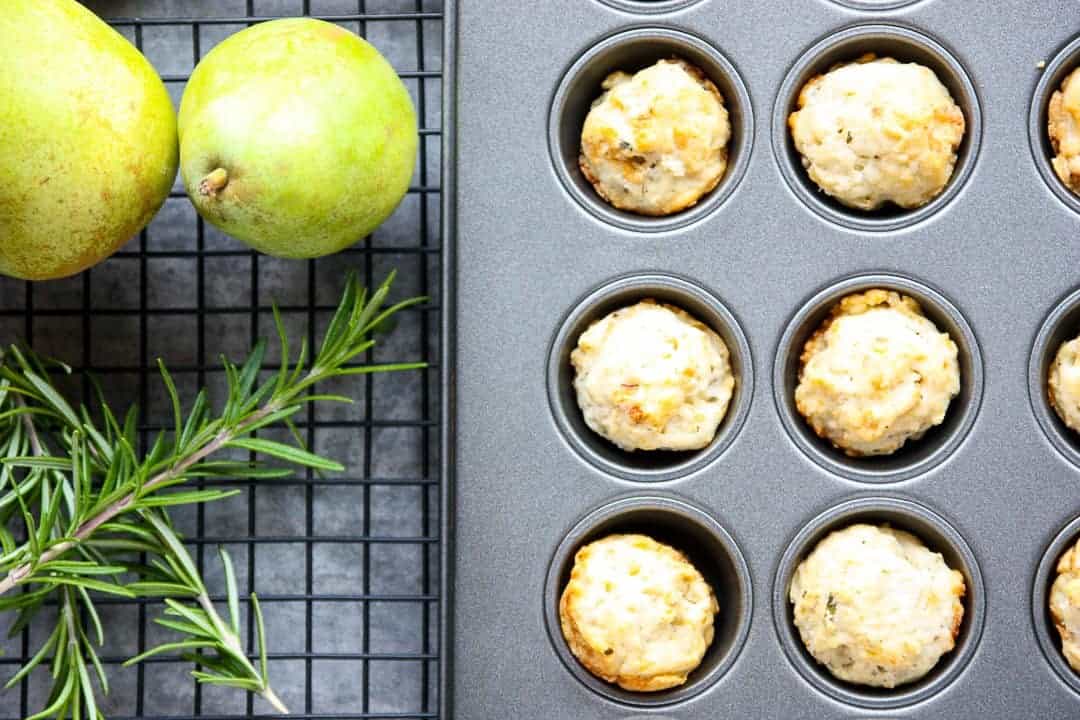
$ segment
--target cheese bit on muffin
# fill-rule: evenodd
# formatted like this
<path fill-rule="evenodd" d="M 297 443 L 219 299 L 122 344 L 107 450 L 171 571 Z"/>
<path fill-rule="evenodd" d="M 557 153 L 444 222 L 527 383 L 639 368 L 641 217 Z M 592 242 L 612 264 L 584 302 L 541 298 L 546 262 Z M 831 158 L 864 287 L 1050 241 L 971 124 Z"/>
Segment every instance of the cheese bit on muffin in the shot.
<path fill-rule="evenodd" d="M 844 297 L 832 310 L 830 315 L 805 343 L 795 395 L 796 407 L 816 433 L 851 456 L 892 454 L 909 440 L 915 440 L 943 421 L 951 401 L 961 388 L 956 343 L 924 316 L 916 300 L 890 290 L 874 289 Z"/>
<path fill-rule="evenodd" d="M 1055 155 L 1051 162 L 1057 176 L 1074 192 L 1080 193 L 1080 77 L 1080 67 L 1070 73 L 1051 97 L 1048 110 L 1048 133 Z"/>
<path fill-rule="evenodd" d="M 1049 599 L 1049 610 L 1062 640 L 1062 650 L 1067 661 L 1074 670 L 1080 672 L 1080 541 L 1063 554 L 1057 565 L 1057 576 L 1052 584 Z"/>
<path fill-rule="evenodd" d="M 648 216 L 665 216 L 692 206 L 719 183 L 727 167 L 727 149 L 731 128 L 721 93 L 701 70 L 680 59 L 661 61 L 632 75 L 622 72 L 611 73 L 603 82 L 604 93 L 593 104 L 583 126 L 579 164 L 584 175 L 593 185 L 599 195 L 616 208 Z"/>
<path fill-rule="evenodd" d="M 706 447 L 713 439 L 727 411 L 735 382 L 731 370 L 728 349 L 721 338 L 710 328 L 675 306 L 644 300 L 635 305 L 617 310 L 594 323 L 581 335 L 571 355 L 577 401 L 588 427 L 624 450 L 694 450 Z"/>
<path fill-rule="evenodd" d="M 590 543 L 577 552 L 570 580 L 561 597 L 559 610 L 562 632 L 572 653 L 592 674 L 630 691 L 658 691 L 685 684 L 689 673 L 698 667 L 714 637 L 714 615 L 720 610 L 713 591 L 701 574 L 680 551 L 640 534 L 615 534 Z"/>
<path fill-rule="evenodd" d="M 794 622 L 809 653 L 836 677 L 851 683 L 890 688 L 917 680 L 930 671 L 944 654 L 953 650 L 964 612 L 962 600 L 966 590 L 962 573 L 949 568 L 940 554 L 931 551 L 913 534 L 883 526 L 856 524 L 827 535 L 797 567 L 790 583 L 789 599 L 794 608 Z"/>
<path fill-rule="evenodd" d="M 931 69 L 915 63 L 901 63 L 891 58 L 876 59 L 871 53 L 854 62 L 838 66 L 809 80 L 799 93 L 797 110 L 788 117 L 792 138 L 810 177 L 822 190 L 846 206 L 872 211 L 889 202 L 906 209 L 920 208 L 941 193 L 951 178 L 965 130 L 965 117 L 946 88 Z"/>

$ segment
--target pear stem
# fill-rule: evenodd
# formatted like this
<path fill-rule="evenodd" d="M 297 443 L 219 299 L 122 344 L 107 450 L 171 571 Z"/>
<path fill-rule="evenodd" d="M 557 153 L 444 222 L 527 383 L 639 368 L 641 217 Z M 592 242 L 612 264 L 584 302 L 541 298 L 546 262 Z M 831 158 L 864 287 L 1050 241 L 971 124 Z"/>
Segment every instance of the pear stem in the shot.
<path fill-rule="evenodd" d="M 228 172 L 224 169 L 219 167 L 208 174 L 200 182 L 198 188 L 200 195 L 214 197 L 228 184 Z"/>

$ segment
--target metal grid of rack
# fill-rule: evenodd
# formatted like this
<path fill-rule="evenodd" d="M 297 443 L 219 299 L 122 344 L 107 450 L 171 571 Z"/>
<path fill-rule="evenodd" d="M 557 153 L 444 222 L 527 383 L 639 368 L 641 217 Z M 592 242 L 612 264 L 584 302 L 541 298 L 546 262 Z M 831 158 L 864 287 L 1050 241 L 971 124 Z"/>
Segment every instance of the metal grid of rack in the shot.
<path fill-rule="evenodd" d="M 143 441 L 169 418 L 155 360 L 164 358 L 183 394 L 223 385 L 217 355 L 239 358 L 257 338 L 273 333 L 271 302 L 277 302 L 290 329 L 316 337 L 330 316 L 347 269 L 355 269 L 370 286 L 397 268 L 394 298 L 425 294 L 433 300 L 405 315 L 364 361 L 427 360 L 428 371 L 363 377 L 330 389 L 357 398 L 352 406 L 310 408 L 299 425 L 308 445 L 345 463 L 346 473 L 326 478 L 309 471 L 281 481 L 230 480 L 244 492 L 232 499 L 174 514 L 219 601 L 224 587 L 214 548 L 223 544 L 236 561 L 241 590 L 257 591 L 268 621 L 271 681 L 296 716 L 304 718 L 440 718 L 443 494 L 440 397 L 442 231 L 441 227 L 443 2 L 431 0 L 121 0 L 85 0 L 140 49 L 159 70 L 176 104 L 193 65 L 216 43 L 249 24 L 281 15 L 311 15 L 342 24 L 372 41 L 394 65 L 413 95 L 422 128 L 417 170 L 408 195 L 393 217 L 369 239 L 334 257 L 300 263 L 260 256 L 201 222 L 178 184 L 152 224 L 107 262 L 75 278 L 36 285 L 0 278 L 0 336 L 62 359 L 74 368 L 69 394 L 89 400 L 92 373 L 115 405 L 137 402 L 144 412 Z M 161 633 L 151 621 L 161 610 L 159 602 L 102 599 L 102 615 L 114 630 L 103 652 L 114 687 L 103 708 L 109 718 L 183 718 L 251 716 L 268 710 L 240 693 L 196 686 L 177 657 L 163 657 L 128 670 L 120 667 L 122 660 L 160 640 Z M 0 697 L 0 719 L 24 717 L 42 706 L 48 679 L 41 672 Z M 34 627 L 0 643 L 0 678 L 10 676 L 41 640 Z M 246 621 L 245 631 L 251 647 L 254 628 Z"/>

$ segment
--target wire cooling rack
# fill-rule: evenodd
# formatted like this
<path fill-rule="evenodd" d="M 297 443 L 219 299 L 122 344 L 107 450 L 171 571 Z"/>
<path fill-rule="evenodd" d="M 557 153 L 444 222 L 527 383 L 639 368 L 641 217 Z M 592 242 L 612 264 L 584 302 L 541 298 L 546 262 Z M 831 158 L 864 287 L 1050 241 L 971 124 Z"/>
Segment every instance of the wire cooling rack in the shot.
<path fill-rule="evenodd" d="M 341 476 L 322 477 L 309 472 L 281 481 L 231 480 L 243 493 L 227 501 L 173 513 L 219 601 L 225 587 L 214 548 L 226 546 L 236 563 L 241 590 L 258 591 L 268 626 L 271 682 L 296 716 L 303 718 L 439 718 L 443 595 L 441 391 L 442 311 L 440 303 L 443 250 L 441 229 L 443 2 L 421 0 L 83 0 L 143 51 L 161 74 L 177 106 L 193 65 L 220 40 L 252 23 L 282 15 L 311 15 L 336 22 L 368 38 L 393 63 L 412 94 L 422 125 L 417 169 L 409 193 L 393 217 L 370 238 L 337 256 L 313 261 L 286 261 L 258 255 L 200 221 L 178 184 L 151 225 L 108 261 L 77 277 L 38 285 L 0 278 L 0 337 L 65 360 L 74 368 L 69 395 L 90 399 L 89 373 L 97 377 L 115 406 L 136 402 L 144 409 L 143 441 L 168 420 L 167 401 L 155 369 L 157 357 L 165 359 L 185 398 L 200 386 L 223 387 L 217 356 L 241 357 L 256 338 L 274 334 L 270 303 L 276 301 L 294 334 L 309 328 L 312 339 L 327 323 L 348 269 L 355 269 L 370 286 L 397 268 L 395 299 L 423 293 L 434 300 L 402 315 L 395 330 L 367 355 L 366 362 L 426 360 L 428 371 L 354 379 L 326 390 L 355 397 L 355 405 L 311 408 L 300 425 L 309 445 L 348 466 Z M 167 636 L 151 622 L 162 611 L 159 602 L 103 599 L 98 603 L 111 632 L 102 653 L 113 687 L 103 709 L 109 718 L 195 718 L 248 716 L 269 711 L 240 692 L 196 686 L 177 657 L 163 657 L 126 670 L 119 663 Z M 40 671 L 17 688 L 0 695 L 0 719 L 24 717 L 42 707 L 48 678 Z M 9 677 L 43 640 L 39 627 L 0 642 L 0 678 Z M 251 648 L 254 630 L 248 621 L 244 630 Z"/>

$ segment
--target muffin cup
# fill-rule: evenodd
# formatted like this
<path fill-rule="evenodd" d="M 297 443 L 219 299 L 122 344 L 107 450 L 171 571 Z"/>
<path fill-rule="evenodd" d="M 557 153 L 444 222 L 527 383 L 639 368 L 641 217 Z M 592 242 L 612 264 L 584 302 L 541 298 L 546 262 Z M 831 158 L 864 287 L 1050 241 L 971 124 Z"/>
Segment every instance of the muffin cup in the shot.
<path fill-rule="evenodd" d="M 1054 92 L 1060 89 L 1061 83 L 1070 72 L 1080 65 L 1080 37 L 1077 37 L 1060 50 L 1043 70 L 1033 94 L 1029 113 L 1028 130 L 1030 147 L 1035 164 L 1044 181 L 1057 198 L 1074 212 L 1080 213 L 1080 197 L 1066 186 L 1056 174 L 1051 164 L 1051 159 L 1054 154 L 1048 131 L 1048 111 L 1050 100 Z"/>
<path fill-rule="evenodd" d="M 752 611 L 752 597 L 749 570 L 735 541 L 709 513 L 685 500 L 669 495 L 651 494 L 625 496 L 593 510 L 575 524 L 555 550 L 545 581 L 544 614 L 549 636 L 556 652 L 569 671 L 589 689 L 615 703 L 640 707 L 655 707 L 681 702 L 702 693 L 719 680 L 733 664 L 748 635 Z M 597 678 L 583 666 L 571 652 L 562 633 L 558 608 L 561 595 L 568 582 L 577 550 L 588 543 L 614 533 L 642 533 L 683 552 L 711 586 L 719 602 L 720 610 L 715 619 L 715 636 L 700 665 L 692 672 L 684 685 L 660 692 L 631 692 Z"/>
<path fill-rule="evenodd" d="M 845 28 L 822 39 L 808 49 L 788 72 L 779 91 L 772 118 L 772 144 L 780 171 L 792 191 L 808 208 L 830 222 L 852 230 L 880 232 L 896 231 L 923 221 L 942 210 L 960 191 L 973 170 L 981 141 L 982 127 L 981 109 L 975 88 L 968 74 L 953 54 L 935 40 L 911 28 L 889 24 L 862 24 Z M 933 70 L 963 112 L 966 123 L 964 138 L 959 148 L 956 166 L 948 184 L 938 196 L 922 207 L 909 210 L 888 204 L 874 211 L 863 211 L 845 206 L 821 190 L 805 171 L 788 126 L 788 116 L 796 109 L 799 93 L 807 81 L 838 64 L 852 61 L 869 52 L 881 57 L 892 57 L 902 62 L 916 62 Z"/>
<path fill-rule="evenodd" d="M 976 558 L 960 534 L 938 514 L 913 501 L 892 497 L 861 497 L 843 502 L 821 513 L 799 531 L 781 558 L 774 582 L 772 599 L 775 628 L 785 655 L 801 676 L 818 690 L 836 700 L 865 709 L 885 709 L 901 707 L 925 700 L 941 691 L 958 678 L 976 651 L 982 630 L 985 612 L 985 591 Z M 838 679 L 812 657 L 804 645 L 794 622 L 792 607 L 788 597 L 790 583 L 796 567 L 829 533 L 860 522 L 889 525 L 894 528 L 909 531 L 923 541 L 930 550 L 941 553 L 949 567 L 962 573 L 965 581 L 964 614 L 954 649 L 942 657 L 932 670 L 920 680 L 890 689 L 858 685 Z"/>
<path fill-rule="evenodd" d="M 591 292 L 578 302 L 562 323 L 549 350 L 547 373 L 548 396 L 555 421 L 563 435 L 580 456 L 598 469 L 626 480 L 650 482 L 672 480 L 700 470 L 718 458 L 731 443 L 743 424 L 749 410 L 753 389 L 753 369 L 749 345 L 736 319 L 720 300 L 703 288 L 684 278 L 665 274 L 636 274 L 617 279 Z M 588 427 L 579 406 L 573 385 L 574 371 L 570 361 L 570 355 L 582 333 L 593 323 L 613 311 L 633 304 L 647 297 L 679 307 L 714 330 L 727 346 L 735 387 L 726 413 L 711 443 L 701 450 L 689 451 L 640 450 L 633 452 L 624 451 Z"/>
<path fill-rule="evenodd" d="M 1065 683 L 1076 693 L 1080 695 L 1080 674 L 1069 665 L 1063 653 L 1061 639 L 1049 610 L 1050 589 L 1057 575 L 1056 566 L 1062 554 L 1080 538 L 1080 516 L 1063 528 L 1050 544 L 1036 569 L 1032 597 L 1032 611 L 1035 634 L 1045 657 L 1051 666 Z"/>
<path fill-rule="evenodd" d="M 681 10 L 701 2 L 703 0 L 597 0 L 602 4 L 617 10 L 629 13 L 642 14 L 660 14 Z"/>
<path fill-rule="evenodd" d="M 834 3 L 851 9 L 865 11 L 884 11 L 895 10 L 915 4 L 923 0 L 830 0 Z"/>
<path fill-rule="evenodd" d="M 790 322 L 779 343 L 773 370 L 774 399 L 782 422 L 792 440 L 810 459 L 825 469 L 856 482 L 883 483 L 903 481 L 927 472 L 942 462 L 960 446 L 974 422 L 980 405 L 983 385 L 983 369 L 981 355 L 973 332 L 957 308 L 938 291 L 907 277 L 891 274 L 865 274 L 844 279 L 828 287 L 806 301 Z M 960 392 L 950 402 L 944 421 L 917 440 L 910 440 L 891 455 L 850 457 L 827 440 L 818 436 L 796 407 L 795 396 L 802 352 L 806 341 L 828 316 L 833 306 L 845 296 L 875 288 L 893 290 L 918 300 L 926 317 L 950 336 L 957 347 L 961 382 Z"/>
<path fill-rule="evenodd" d="M 684 227 L 711 214 L 730 196 L 748 166 L 753 137 L 753 120 L 750 97 L 734 66 L 715 48 L 702 39 L 684 32 L 667 28 L 638 28 L 607 37 L 588 50 L 570 66 L 556 90 L 550 112 L 548 131 L 549 150 L 556 174 L 565 188 L 578 204 L 599 220 L 621 229 L 645 233 L 669 231 Z M 660 60 L 679 57 L 699 68 L 712 80 L 722 94 L 731 126 L 726 173 L 717 186 L 688 209 L 664 217 L 649 217 L 617 209 L 599 196 L 578 165 L 583 125 L 592 103 L 603 93 L 601 85 L 607 75 L 617 70 L 636 72 Z M 653 3 L 634 3 L 635 7 Z"/>
<path fill-rule="evenodd" d="M 1070 462 L 1080 468 L 1080 434 L 1068 427 L 1050 404 L 1048 385 L 1049 370 L 1062 343 L 1071 340 L 1080 335 L 1080 289 L 1074 291 L 1057 304 L 1043 323 L 1036 337 L 1029 362 L 1028 375 L 1029 395 L 1033 411 L 1041 428 L 1053 446 Z"/>

